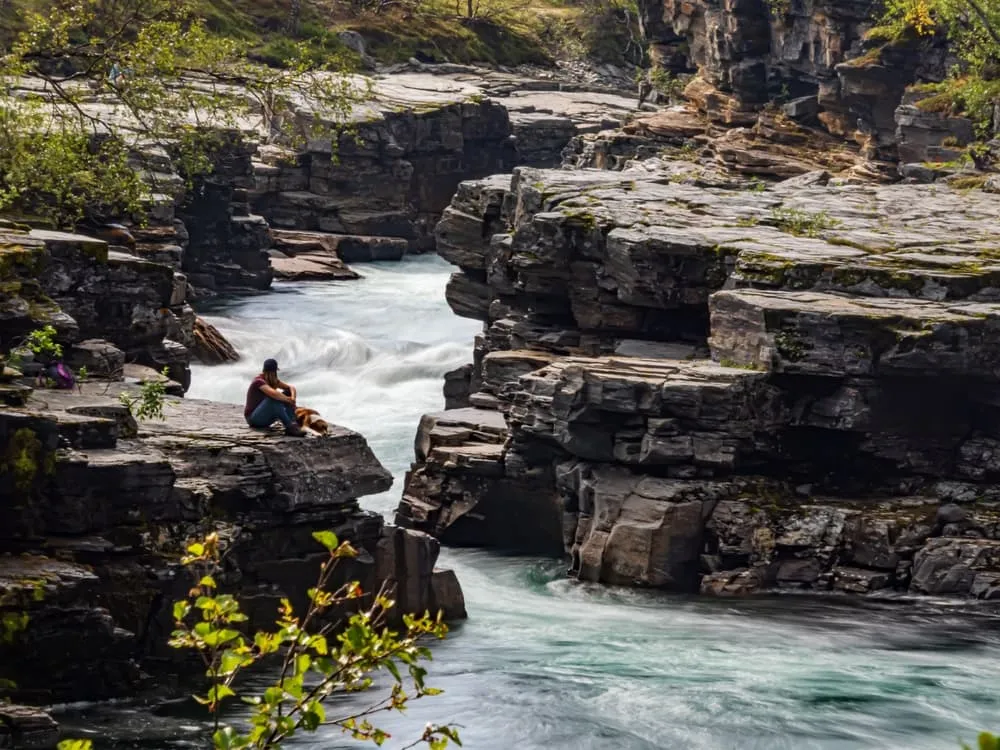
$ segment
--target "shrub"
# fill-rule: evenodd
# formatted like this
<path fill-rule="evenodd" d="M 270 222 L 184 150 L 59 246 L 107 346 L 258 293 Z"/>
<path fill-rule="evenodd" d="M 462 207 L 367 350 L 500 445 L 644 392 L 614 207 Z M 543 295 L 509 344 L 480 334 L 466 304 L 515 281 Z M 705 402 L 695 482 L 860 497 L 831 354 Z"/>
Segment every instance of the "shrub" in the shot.
<path fill-rule="evenodd" d="M 274 631 L 243 632 L 248 620 L 237 597 L 221 593 L 215 577 L 221 572 L 222 551 L 217 533 L 190 545 L 181 562 L 191 570 L 195 583 L 187 598 L 173 604 L 175 628 L 169 643 L 174 648 L 195 650 L 206 666 L 208 690 L 194 698 L 211 712 L 214 720 L 213 743 L 218 750 L 274 749 L 301 731 L 313 731 L 321 726 L 334 727 L 356 739 L 382 744 L 390 736 L 368 720 L 376 712 L 404 711 L 410 701 L 442 692 L 425 684 L 426 670 L 420 663 L 432 656 L 419 642 L 429 637 L 443 638 L 448 630 L 439 617 L 404 615 L 402 635 L 385 626 L 386 615 L 395 605 L 384 589 L 371 599 L 355 581 L 331 591 L 328 586 L 340 562 L 357 556 L 357 551 L 330 531 L 314 532 L 313 536 L 329 553 L 321 567 L 316 585 L 307 591 L 309 604 L 303 616 L 297 616 L 290 601 L 282 599 Z M 280 666 L 276 680 L 258 694 L 242 697 L 253 708 L 246 733 L 220 723 L 220 707 L 226 698 L 236 698 L 236 678 L 258 663 L 276 660 Z M 338 707 L 336 697 L 372 689 L 372 674 L 385 670 L 393 679 L 387 696 L 359 711 Z M 450 740 L 461 743 L 454 728 L 428 725 L 421 739 L 433 748 L 444 748 Z M 342 621 L 338 613 L 344 610 L 357 610 Z M 358 607 L 368 596 L 369 605 Z"/>
<path fill-rule="evenodd" d="M 166 382 L 169 378 L 168 369 L 164 368 L 161 374 L 163 379 L 153 379 L 142 383 L 139 388 L 139 393 L 137 397 L 122 392 L 119 396 L 119 401 L 135 419 L 140 420 L 156 419 L 161 421 L 165 418 L 164 409 L 166 390 Z"/>
<path fill-rule="evenodd" d="M 829 216 L 825 211 L 812 213 L 796 209 L 780 206 L 772 209 L 768 221 L 781 231 L 794 235 L 816 237 L 823 231 L 835 228 L 841 225 L 840 221 Z"/>
<path fill-rule="evenodd" d="M 37 356 L 44 358 L 58 359 L 62 357 L 63 351 L 62 346 L 54 340 L 57 333 L 56 329 L 50 325 L 46 325 L 41 328 L 31 331 L 25 339 L 24 345 Z"/>

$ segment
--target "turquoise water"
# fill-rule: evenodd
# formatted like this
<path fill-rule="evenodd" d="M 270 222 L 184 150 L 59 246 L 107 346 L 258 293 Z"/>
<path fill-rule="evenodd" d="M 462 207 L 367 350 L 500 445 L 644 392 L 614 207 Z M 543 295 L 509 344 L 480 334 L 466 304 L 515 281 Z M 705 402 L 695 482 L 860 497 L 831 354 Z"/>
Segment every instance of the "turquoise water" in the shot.
<path fill-rule="evenodd" d="M 743 601 L 685 598 L 578 584 L 565 580 L 562 562 L 500 555 L 483 551 L 445 550 L 441 562 L 456 569 L 465 591 L 470 618 L 436 649 L 431 682 L 446 693 L 414 705 L 405 717 L 385 717 L 380 723 L 394 735 L 385 747 L 402 748 L 418 736 L 427 721 L 460 723 L 466 748 L 559 750 L 676 748 L 687 750 L 831 750 L 955 748 L 984 728 L 1000 729 L 1000 639 L 997 621 L 947 602 L 868 602 L 799 596 Z M 360 430 L 398 480 L 392 491 L 361 502 L 388 515 L 396 506 L 420 414 L 442 408 L 441 374 L 471 359 L 471 343 L 479 324 L 452 316 L 442 297 L 450 267 L 435 257 L 422 257 L 400 263 L 359 266 L 363 281 L 312 285 L 278 285 L 278 293 L 232 302 L 208 316 L 248 356 L 244 362 L 217 368 L 196 368 L 192 396 L 241 402 L 246 383 L 264 357 L 277 356 L 288 381 L 298 385 L 301 403 L 318 408 L 331 420 Z M 175 717 L 152 719 L 141 709 L 118 707 L 95 716 L 123 741 L 158 747 L 198 731 L 198 722 Z M 319 749 L 359 746 L 332 734 L 302 738 L 296 745 Z"/>

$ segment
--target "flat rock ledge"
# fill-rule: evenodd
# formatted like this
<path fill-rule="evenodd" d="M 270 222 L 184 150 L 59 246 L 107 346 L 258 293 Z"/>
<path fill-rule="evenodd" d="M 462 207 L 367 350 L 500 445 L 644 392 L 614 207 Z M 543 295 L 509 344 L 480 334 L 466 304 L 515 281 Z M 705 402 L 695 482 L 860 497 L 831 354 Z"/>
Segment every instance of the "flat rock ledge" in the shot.
<path fill-rule="evenodd" d="M 59 726 L 50 715 L 37 708 L 12 704 L 0 704 L 0 748 L 7 750 L 50 750 L 56 748 L 60 738 Z"/>
<path fill-rule="evenodd" d="M 466 616 L 461 590 L 453 572 L 435 568 L 440 543 L 428 535 L 385 525 L 380 515 L 359 508 L 358 497 L 387 490 L 393 481 L 360 434 L 334 425 L 328 435 L 296 438 L 246 427 L 239 406 L 167 397 L 164 420 L 134 421 L 117 399 L 118 393 L 135 387 L 128 379 L 122 383 L 86 383 L 80 391 L 34 391 L 22 406 L 0 407 L 0 444 L 6 445 L 0 489 L 0 611 L 28 611 L 28 627 L 10 644 L 0 645 L 0 662 L 17 686 L 13 696 L 35 703 L 128 696 L 186 668 L 165 644 L 171 628 L 170 606 L 191 584 L 177 562 L 187 540 L 217 529 L 228 550 L 222 584 L 239 592 L 253 622 L 270 622 L 283 595 L 302 607 L 325 553 L 310 536 L 314 530 L 331 529 L 362 552 L 338 574 L 374 593 L 383 583 L 395 587 L 396 614 L 441 610 L 449 620 Z"/>
<path fill-rule="evenodd" d="M 773 185 L 688 180 L 658 159 L 627 164 L 621 171 L 527 169 L 462 184 L 436 229 L 440 254 L 458 267 L 446 291 L 455 313 L 483 321 L 471 364 L 447 376 L 448 411 L 424 417 L 396 520 L 451 543 L 567 554 L 571 575 L 583 580 L 721 595 L 787 590 L 863 594 L 894 592 L 1000 601 L 1000 346 L 1000 284 L 996 256 L 1000 233 L 994 195 L 936 185 L 863 185 L 832 181 L 826 173 L 805 174 Z"/>

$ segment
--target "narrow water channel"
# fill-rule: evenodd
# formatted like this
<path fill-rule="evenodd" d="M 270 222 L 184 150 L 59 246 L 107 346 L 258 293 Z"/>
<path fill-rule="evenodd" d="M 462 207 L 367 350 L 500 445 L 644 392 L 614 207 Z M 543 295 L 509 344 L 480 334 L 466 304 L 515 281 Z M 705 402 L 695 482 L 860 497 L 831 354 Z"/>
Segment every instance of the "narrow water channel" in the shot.
<path fill-rule="evenodd" d="M 740 601 L 677 597 L 570 583 L 560 562 L 469 551 L 444 550 L 442 563 L 455 569 L 464 587 L 470 618 L 436 649 L 430 682 L 446 692 L 414 706 L 405 717 L 387 717 L 380 723 L 394 735 L 385 747 L 402 748 L 418 736 L 427 721 L 457 723 L 470 750 L 654 750 L 870 750 L 956 749 L 982 729 L 1000 730 L 1000 623 L 953 602 L 858 601 L 800 596 Z M 196 368 L 191 396 L 241 402 L 248 381 L 266 356 L 278 357 L 285 379 L 298 385 L 301 402 L 319 409 L 331 420 L 361 431 L 397 480 L 391 492 L 361 501 L 369 508 L 391 515 L 411 459 L 414 432 L 421 413 L 442 409 L 441 375 L 471 359 L 471 343 L 479 324 L 452 316 L 443 294 L 450 267 L 436 257 L 420 257 L 399 263 L 360 266 L 365 278 L 356 282 L 278 286 L 275 293 L 228 303 L 208 316 L 246 356 L 243 362 L 223 367 Z M 104 712 L 108 730 L 158 748 L 194 727 L 176 720 L 150 735 L 158 720 L 134 709 Z M 294 744 L 314 750 L 358 746 L 337 735 L 304 737 Z"/>

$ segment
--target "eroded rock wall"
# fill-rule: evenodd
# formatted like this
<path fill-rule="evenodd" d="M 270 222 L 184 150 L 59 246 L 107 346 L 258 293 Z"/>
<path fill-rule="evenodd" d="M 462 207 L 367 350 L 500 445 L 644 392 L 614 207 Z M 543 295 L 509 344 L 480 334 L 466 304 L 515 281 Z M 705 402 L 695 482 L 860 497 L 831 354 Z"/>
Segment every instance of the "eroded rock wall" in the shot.
<path fill-rule="evenodd" d="M 252 207 L 276 228 L 349 235 L 403 238 L 415 252 L 433 249 L 433 228 L 461 180 L 508 170 L 515 166 L 517 153 L 511 135 L 511 125 L 504 106 L 479 96 L 474 100 L 409 107 L 387 107 L 367 121 L 359 122 L 357 131 L 337 138 L 313 139 L 303 153 L 293 154 L 276 148 L 265 148 L 256 169 L 256 185 L 252 197 Z"/>
<path fill-rule="evenodd" d="M 990 248 L 1000 234 L 991 195 L 936 186 L 837 184 L 824 174 L 805 175 L 773 186 L 679 182 L 666 170 L 637 164 L 618 172 L 528 170 L 462 185 L 438 228 L 440 254 L 460 267 L 447 291 L 455 313 L 484 321 L 469 382 L 468 409 L 427 418 L 397 519 L 450 542 L 522 547 L 525 523 L 551 547 L 563 544 L 574 574 L 587 580 L 724 594 L 783 588 L 868 592 L 883 589 L 992 598 L 1000 596 L 1000 570 L 994 563 L 1000 495 L 993 466 L 997 388 L 993 318 L 1000 314 L 997 269 Z M 470 543 L 468 529 L 513 528 L 508 540 L 482 533 Z"/>
<path fill-rule="evenodd" d="M 4 284 L 6 312 L 0 320 L 0 347 L 4 352 L 19 344 L 27 332 L 51 324 L 70 361 L 78 355 L 93 375 L 103 368 L 119 369 L 125 360 L 160 370 L 166 367 L 171 377 L 186 388 L 190 381 L 190 365 L 195 315 L 188 302 L 187 276 L 167 265 L 146 259 L 122 246 L 109 248 L 106 242 L 85 236 L 38 230 L 27 231 L 12 226 L 0 229 L 0 283 Z M 103 357 L 92 357 L 95 347 L 75 349 L 77 343 L 97 340 L 111 342 Z"/>
<path fill-rule="evenodd" d="M 33 328 L 52 323 L 70 362 L 86 362 L 91 376 L 71 390 L 32 390 L 36 382 L 5 369 L 0 376 L 0 618 L 27 616 L 26 625 L 0 644 L 0 676 L 17 686 L 2 691 L 24 701 L 48 703 L 130 696 L 189 670 L 181 657 L 166 646 L 172 627 L 171 602 L 184 597 L 192 582 L 178 563 L 187 541 L 217 531 L 227 551 L 220 585 L 239 593 L 254 625 L 270 625 L 282 596 L 303 608 L 326 552 L 311 538 L 314 530 L 333 530 L 361 552 L 338 572 L 339 581 L 358 580 L 369 595 L 389 584 L 399 605 L 394 615 L 442 610 L 448 619 L 466 616 L 461 591 L 453 572 L 435 569 L 440 544 L 431 536 L 386 525 L 380 515 L 360 509 L 358 497 L 387 490 L 393 481 L 360 434 L 333 426 L 327 435 L 299 439 L 248 429 L 240 407 L 167 396 L 163 418 L 136 423 L 118 395 L 136 391 L 133 358 L 149 357 L 152 365 L 161 350 L 174 352 L 186 375 L 188 349 L 175 338 L 179 311 L 186 311 L 184 274 L 89 237 L 5 227 L 0 232 L 0 280 L 5 294 L 0 316 L 0 343 L 5 353 Z M 99 333 L 114 342 L 79 338 Z"/>
<path fill-rule="evenodd" d="M 881 9 L 867 0 L 808 0 L 788 2 L 757 0 L 698 0 L 689 3 L 676 0 L 646 0 L 642 9 L 654 49 L 661 49 L 662 68 L 677 69 L 672 56 L 682 52 L 698 74 L 684 93 L 715 121 L 729 125 L 752 125 L 763 107 L 781 107 L 788 116 L 806 123 L 821 123 L 831 134 L 859 144 L 873 161 L 894 161 L 898 158 L 897 109 L 903 103 L 906 88 L 914 82 L 941 80 L 948 67 L 947 46 L 942 38 L 867 41 L 865 34 L 874 24 Z"/>

